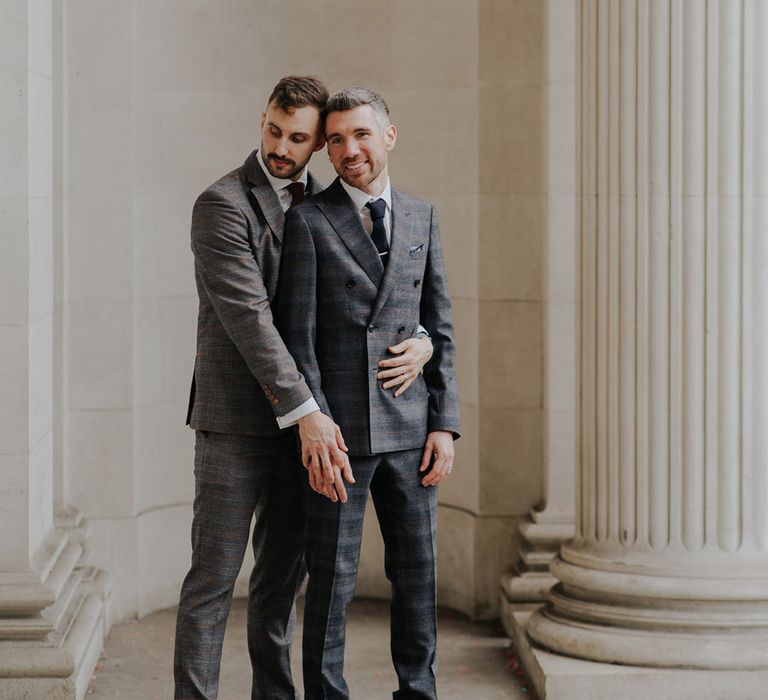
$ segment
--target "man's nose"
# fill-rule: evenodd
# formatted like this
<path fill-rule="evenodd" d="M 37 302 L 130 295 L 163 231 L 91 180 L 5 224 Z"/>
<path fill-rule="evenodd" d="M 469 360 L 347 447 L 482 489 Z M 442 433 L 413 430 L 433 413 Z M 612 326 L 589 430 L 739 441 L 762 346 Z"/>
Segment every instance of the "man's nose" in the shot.
<path fill-rule="evenodd" d="M 346 141 L 344 145 L 343 158 L 346 159 L 353 159 L 358 155 L 359 151 L 358 145 L 355 141 L 350 139 Z"/>
<path fill-rule="evenodd" d="M 288 144 L 287 139 L 283 138 L 278 141 L 276 146 L 275 151 L 277 155 L 284 155 L 288 153 Z"/>

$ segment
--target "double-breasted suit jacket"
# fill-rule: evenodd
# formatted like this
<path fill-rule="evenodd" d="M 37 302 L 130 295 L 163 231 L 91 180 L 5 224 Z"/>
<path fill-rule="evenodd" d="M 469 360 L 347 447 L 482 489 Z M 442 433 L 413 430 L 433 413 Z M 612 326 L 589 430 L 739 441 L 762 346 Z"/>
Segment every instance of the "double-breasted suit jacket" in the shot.
<path fill-rule="evenodd" d="M 317 402 L 340 426 L 351 455 L 369 455 L 422 447 L 429 431 L 444 430 L 459 433 L 459 416 L 451 310 L 437 220 L 431 204 L 393 189 L 391 243 L 386 270 L 348 195 L 337 179 L 328 189 L 292 208 L 286 216 L 281 274 L 275 309 L 276 324 Z M 410 388 L 396 399 L 393 390 L 383 390 L 377 377 L 378 361 L 388 356 L 386 348 L 414 335 L 420 323 L 430 334 L 434 349 L 433 357 Z"/>
<path fill-rule="evenodd" d="M 273 435 L 280 432 L 274 416 L 288 413 L 311 397 L 311 393 L 273 324 L 271 305 L 277 289 L 283 233 L 284 215 L 278 198 L 256 160 L 260 157 L 255 150 L 241 167 L 224 176 L 203 192 L 195 202 L 192 219 L 191 238 L 195 259 L 195 276 L 199 298 L 197 349 L 187 422 L 195 429 L 242 435 Z M 307 195 L 318 193 L 323 187 L 309 174 L 307 186 Z"/>

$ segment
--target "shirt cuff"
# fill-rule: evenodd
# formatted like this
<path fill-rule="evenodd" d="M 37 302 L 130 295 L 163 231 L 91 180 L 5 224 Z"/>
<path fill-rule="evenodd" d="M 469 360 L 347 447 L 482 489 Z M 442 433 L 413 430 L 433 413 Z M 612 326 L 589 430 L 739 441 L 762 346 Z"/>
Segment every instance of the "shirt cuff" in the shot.
<path fill-rule="evenodd" d="M 419 334 L 423 334 L 427 337 L 431 337 L 425 328 L 420 324 L 419 325 L 415 337 L 419 337 Z"/>
<path fill-rule="evenodd" d="M 319 406 L 314 398 L 311 397 L 303 403 L 285 415 L 276 417 L 279 428 L 284 429 L 290 427 L 298 423 L 299 420 L 312 412 L 320 410 Z"/>

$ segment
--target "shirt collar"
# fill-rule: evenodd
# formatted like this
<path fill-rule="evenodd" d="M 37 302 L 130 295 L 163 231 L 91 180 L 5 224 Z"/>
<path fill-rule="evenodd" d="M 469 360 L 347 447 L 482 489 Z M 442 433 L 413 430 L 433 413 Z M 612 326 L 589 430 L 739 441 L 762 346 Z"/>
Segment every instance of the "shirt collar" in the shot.
<path fill-rule="evenodd" d="M 278 178 L 274 177 L 268 170 L 264 162 L 260 150 L 257 154 L 257 160 L 272 189 L 278 194 L 295 181 L 290 179 Z M 305 166 L 296 182 L 302 183 L 306 189 L 308 178 L 308 170 Z"/>
<path fill-rule="evenodd" d="M 388 177 L 383 191 L 377 198 L 357 188 L 351 186 L 340 178 L 340 183 L 352 201 L 358 212 L 363 212 L 365 205 L 369 202 L 379 198 L 384 200 L 389 211 L 391 211 L 392 205 L 392 198 L 390 181 Z"/>

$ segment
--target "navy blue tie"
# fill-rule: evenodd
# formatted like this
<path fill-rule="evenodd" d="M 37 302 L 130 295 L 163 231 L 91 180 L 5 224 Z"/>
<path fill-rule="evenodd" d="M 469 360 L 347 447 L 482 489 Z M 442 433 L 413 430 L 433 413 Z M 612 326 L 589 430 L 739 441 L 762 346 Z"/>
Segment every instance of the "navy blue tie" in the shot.
<path fill-rule="evenodd" d="M 382 199 L 377 199 L 369 202 L 365 205 L 370 211 L 373 226 L 371 235 L 373 243 L 376 247 L 383 265 L 386 267 L 389 249 L 384 222 L 384 218 L 386 211 L 386 202 Z"/>

